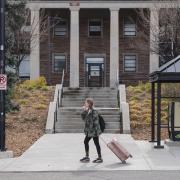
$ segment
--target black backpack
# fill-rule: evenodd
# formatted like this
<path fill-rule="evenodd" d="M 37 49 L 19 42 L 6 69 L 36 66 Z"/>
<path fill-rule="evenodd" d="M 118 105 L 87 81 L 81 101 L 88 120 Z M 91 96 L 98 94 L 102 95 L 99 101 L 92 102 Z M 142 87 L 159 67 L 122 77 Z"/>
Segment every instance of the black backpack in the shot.
<path fill-rule="evenodd" d="M 99 122 L 101 131 L 104 132 L 106 124 L 105 126 L 105 122 L 102 116 L 100 114 L 98 115 L 99 117 Z"/>

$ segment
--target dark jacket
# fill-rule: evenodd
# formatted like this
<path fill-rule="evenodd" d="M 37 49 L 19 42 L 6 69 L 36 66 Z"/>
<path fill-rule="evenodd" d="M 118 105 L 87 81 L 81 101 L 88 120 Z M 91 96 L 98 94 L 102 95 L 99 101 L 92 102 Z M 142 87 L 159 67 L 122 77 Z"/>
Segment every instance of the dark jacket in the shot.
<path fill-rule="evenodd" d="M 94 137 L 98 136 L 102 133 L 100 127 L 98 113 L 96 110 L 92 109 L 90 113 L 89 112 L 89 115 L 87 111 L 83 111 L 81 115 L 82 119 L 85 121 L 85 125 L 84 132 L 88 137 Z"/>

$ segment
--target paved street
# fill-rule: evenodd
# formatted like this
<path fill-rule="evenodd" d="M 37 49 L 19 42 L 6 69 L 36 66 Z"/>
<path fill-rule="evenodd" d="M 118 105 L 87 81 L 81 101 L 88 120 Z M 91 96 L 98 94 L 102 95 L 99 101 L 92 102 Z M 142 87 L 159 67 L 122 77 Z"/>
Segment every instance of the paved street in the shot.
<path fill-rule="evenodd" d="M 0 172 L 55 172 L 64 171 L 68 172 L 75 171 L 73 172 L 86 171 L 114 171 L 121 170 L 119 171 L 128 170 L 180 170 L 180 147 L 173 147 L 169 148 L 165 146 L 165 149 L 154 149 L 152 144 L 147 141 L 135 141 L 130 135 L 120 134 L 103 134 L 103 137 L 108 141 L 114 137 L 120 142 L 133 156 L 132 160 L 131 158 L 127 160 L 127 164 L 122 164 L 120 160 L 110 151 L 102 141 L 100 141 L 102 149 L 102 154 L 104 161 L 102 164 L 86 163 L 80 163 L 79 160 L 84 154 L 84 146 L 83 142 L 84 138 L 84 134 L 77 133 L 73 134 L 63 134 L 46 134 L 43 136 L 20 157 L 13 159 L 4 159 L 0 160 Z M 90 155 L 91 161 L 98 156 L 93 142 L 92 140 L 90 143 Z"/>
<path fill-rule="evenodd" d="M 44 172 L 30 173 L 0 173 L 0 180 L 50 180 L 98 180 L 119 180 L 117 179 L 124 180 L 168 180 L 172 179 L 175 180 L 179 180 L 180 175 L 180 171 L 96 171 L 90 172 L 85 171 L 81 172 L 50 172 L 42 173 Z"/>

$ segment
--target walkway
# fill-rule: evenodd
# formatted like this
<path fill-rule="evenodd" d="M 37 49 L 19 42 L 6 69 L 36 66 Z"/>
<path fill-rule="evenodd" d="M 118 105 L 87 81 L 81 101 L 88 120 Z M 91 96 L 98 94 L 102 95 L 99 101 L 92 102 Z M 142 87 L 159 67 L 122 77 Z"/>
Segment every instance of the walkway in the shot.
<path fill-rule="evenodd" d="M 180 147 L 167 148 L 159 150 L 154 149 L 150 143 L 145 141 L 135 141 L 130 135 L 116 134 L 103 134 L 104 138 L 108 140 L 114 137 L 116 137 L 118 141 L 128 149 L 133 156 L 133 158 L 127 160 L 127 164 L 122 164 L 116 156 L 101 142 L 102 147 L 102 151 L 104 163 L 100 164 L 93 164 L 92 162 L 84 164 L 80 163 L 79 160 L 84 154 L 84 148 L 83 144 L 84 134 L 45 134 L 29 149 L 24 153 L 21 157 L 13 159 L 8 159 L 0 160 L 0 171 L 3 172 L 11 171 L 15 172 L 20 171 L 71 171 L 89 171 L 104 170 L 108 171 L 119 170 L 180 170 Z M 92 141 L 90 144 L 90 155 L 92 161 L 96 157 L 96 150 Z"/>

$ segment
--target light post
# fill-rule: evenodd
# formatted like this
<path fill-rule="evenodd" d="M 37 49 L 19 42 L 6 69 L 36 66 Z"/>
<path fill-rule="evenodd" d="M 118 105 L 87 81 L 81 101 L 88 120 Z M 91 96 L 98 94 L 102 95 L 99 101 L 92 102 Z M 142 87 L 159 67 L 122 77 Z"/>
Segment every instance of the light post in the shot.
<path fill-rule="evenodd" d="M 0 0 L 0 74 L 5 74 L 5 55 L 4 51 L 5 37 L 5 0 Z M 2 90 L 1 88 L 0 93 L 0 151 L 4 151 L 6 150 L 5 147 L 5 90 Z M 3 80 L 1 76 L 0 78 L 0 82 L 4 81 Z"/>

